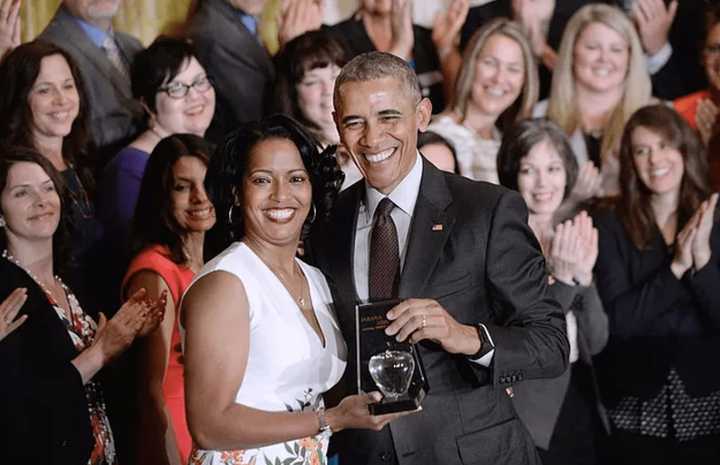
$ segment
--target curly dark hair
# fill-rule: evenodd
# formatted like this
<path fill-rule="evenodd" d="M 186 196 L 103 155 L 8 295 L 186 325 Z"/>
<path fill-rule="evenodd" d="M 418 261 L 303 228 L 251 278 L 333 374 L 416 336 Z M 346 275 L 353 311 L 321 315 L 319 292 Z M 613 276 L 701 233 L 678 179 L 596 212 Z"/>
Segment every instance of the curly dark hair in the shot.
<path fill-rule="evenodd" d="M 497 157 L 497 169 L 500 184 L 514 190 L 518 190 L 518 175 L 522 159 L 540 142 L 547 141 L 553 146 L 562 160 L 566 174 L 566 184 L 563 198 L 567 197 L 574 186 L 578 175 L 578 164 L 574 153 L 565 134 L 558 125 L 545 118 L 524 119 L 513 125 L 504 133 Z"/>
<path fill-rule="evenodd" d="M 317 149 L 318 143 L 300 124 L 288 116 L 276 114 L 259 121 L 245 124 L 229 134 L 210 160 L 205 182 L 209 196 L 215 207 L 217 217 L 216 226 L 209 231 L 206 242 L 206 253 L 213 256 L 225 249 L 232 241 L 239 240 L 244 236 L 244 227 L 241 215 L 237 213 L 238 190 L 244 179 L 250 152 L 259 143 L 268 139 L 278 138 L 290 140 L 297 148 L 309 176 L 312 187 L 312 203 L 316 213 L 310 218 L 306 219 L 301 237 L 306 237 L 312 221 L 327 221 L 343 180 L 344 176 L 334 156 L 336 146 L 330 146 L 321 152 Z"/>
<path fill-rule="evenodd" d="M 618 200 L 617 213 L 633 243 L 639 249 L 645 249 L 651 242 L 656 232 L 656 223 L 650 200 L 652 193 L 638 176 L 634 161 L 632 135 L 636 128 L 643 127 L 663 137 L 668 144 L 676 149 L 682 156 L 684 164 L 684 171 L 681 183 L 677 216 L 677 231 L 681 230 L 699 206 L 710 195 L 708 163 L 705 148 L 697 134 L 675 110 L 663 104 L 658 104 L 640 108 L 629 119 L 622 135 L 620 151 L 620 183 L 621 195 Z"/>
<path fill-rule="evenodd" d="M 38 149 L 34 143 L 32 134 L 33 116 L 27 99 L 41 70 L 42 61 L 45 57 L 60 55 L 65 59 L 71 71 L 79 97 L 79 113 L 72 125 L 71 131 L 63 140 L 62 155 L 66 164 L 74 166 L 85 188 L 92 197 L 95 185 L 93 174 L 95 167 L 90 155 L 95 151 L 89 134 L 87 99 L 85 95 L 83 82 L 78 66 L 67 52 L 51 43 L 40 40 L 22 44 L 13 50 L 5 57 L 0 65 L 0 128 L 0 140 L 7 144 Z"/>
<path fill-rule="evenodd" d="M 69 231 L 67 227 L 69 210 L 65 208 L 67 204 L 65 184 L 61 175 L 47 158 L 31 148 L 19 146 L 10 146 L 6 145 L 0 147 L 0 193 L 6 188 L 9 170 L 17 163 L 33 163 L 39 165 L 45 172 L 53 183 L 60 199 L 60 221 L 53 237 L 53 262 L 56 274 L 63 276 L 71 263 Z M 7 237 L 4 228 L 0 228 L 0 250 L 7 248 Z M 0 214 L 4 214 L 1 209 Z"/>
<path fill-rule="evenodd" d="M 207 166 L 211 149 L 208 143 L 202 138 L 192 134 L 175 134 L 162 139 L 153 150 L 145 169 L 131 226 L 130 240 L 132 257 L 150 245 L 158 244 L 166 246 L 170 252 L 170 259 L 177 264 L 187 263 L 187 258 L 183 250 L 183 238 L 186 232 L 180 228 L 172 212 L 171 193 L 174 187 L 173 168 L 178 160 L 183 157 L 196 157 Z"/>

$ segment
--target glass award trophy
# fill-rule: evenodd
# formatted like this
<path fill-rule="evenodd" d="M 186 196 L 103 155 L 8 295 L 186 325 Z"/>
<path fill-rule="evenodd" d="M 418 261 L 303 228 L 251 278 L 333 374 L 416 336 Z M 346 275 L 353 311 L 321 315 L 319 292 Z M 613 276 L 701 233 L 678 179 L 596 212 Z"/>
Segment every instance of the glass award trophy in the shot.
<path fill-rule="evenodd" d="M 401 300 L 388 300 L 388 301 L 360 304 L 356 306 L 357 379 L 359 392 L 381 391 L 383 398 L 380 402 L 368 405 L 370 412 L 375 415 L 412 410 L 417 410 L 429 389 L 420 356 L 415 346 L 406 342 L 397 342 L 394 336 L 387 336 L 383 330 L 391 323 L 386 317 L 387 312 Z"/>

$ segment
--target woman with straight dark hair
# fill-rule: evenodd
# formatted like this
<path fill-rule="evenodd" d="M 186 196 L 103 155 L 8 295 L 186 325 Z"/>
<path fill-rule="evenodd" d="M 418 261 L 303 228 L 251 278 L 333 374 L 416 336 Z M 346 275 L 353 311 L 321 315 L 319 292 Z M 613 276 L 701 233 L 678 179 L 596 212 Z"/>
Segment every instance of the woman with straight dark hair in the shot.
<path fill-rule="evenodd" d="M 6 463 L 113 465 L 117 458 L 113 432 L 107 415 L 103 391 L 97 379 L 98 372 L 129 347 L 136 337 L 151 332 L 162 318 L 164 299 L 162 295 L 156 300 L 147 298 L 144 290 L 138 290 L 109 320 L 101 313 L 97 322 L 84 311 L 72 290 L 64 281 L 67 252 L 67 237 L 64 227 L 64 186 L 60 175 L 46 157 L 29 148 L 0 148 L 0 249 L 0 299 L 4 299 L 20 288 L 26 289 L 26 300 L 21 312 L 28 320 L 0 343 L 0 364 L 3 374 L 0 390 L 0 446 Z"/>
<path fill-rule="evenodd" d="M 152 152 L 143 177 L 132 226 L 131 241 L 134 256 L 125 275 L 122 287 L 123 300 L 140 288 L 146 288 L 149 296 L 155 297 L 167 292 L 165 315 L 160 327 L 144 341 L 138 354 L 138 390 L 139 420 L 137 426 L 137 464 L 155 464 L 187 463 L 191 447 L 191 440 L 186 423 L 183 368 L 178 320 L 178 313 L 181 297 L 195 274 L 203 265 L 203 249 L 205 233 L 215 224 L 215 211 L 205 192 L 204 183 L 209 157 L 209 145 L 200 137 L 190 134 L 174 134 L 160 141 Z"/>
<path fill-rule="evenodd" d="M 80 72 L 69 54 L 51 43 L 37 40 L 19 46 L 7 55 L 0 66 L 0 139 L 5 143 L 34 149 L 48 159 L 61 174 L 67 188 L 68 202 L 66 209 L 71 237 L 70 256 L 74 285 L 86 289 L 93 300 L 99 298 L 93 290 L 97 288 L 97 274 L 94 262 L 102 233 L 102 229 L 96 218 L 94 203 L 94 170 L 93 149 L 89 136 L 87 100 L 84 94 Z M 96 311 L 97 302 L 88 303 L 88 309 Z"/>
<path fill-rule="evenodd" d="M 592 357 L 603 349 L 608 339 L 608 322 L 593 281 L 592 271 L 598 254 L 598 233 L 586 212 L 580 212 L 571 219 L 556 224 L 556 216 L 562 203 L 572 190 L 578 174 L 578 165 L 567 138 L 557 125 L 545 119 L 529 119 L 517 123 L 506 133 L 498 155 L 498 173 L 501 184 L 519 192 L 527 204 L 529 215 L 528 222 L 540 243 L 548 264 L 550 276 L 550 292 L 561 304 L 565 312 L 570 351 L 569 369 L 558 378 L 526 381 L 515 386 L 513 401 L 519 417 L 529 430 L 544 464 L 597 464 L 601 441 L 607 421 L 600 402 L 593 366 Z"/>
<path fill-rule="evenodd" d="M 597 220 L 600 237 L 600 252 L 596 267 L 597 286 L 610 322 L 610 337 L 606 349 L 597 358 L 600 385 L 613 429 L 610 439 L 611 464 L 659 463 L 717 464 L 720 460 L 720 372 L 707 368 L 707 355 L 717 353 L 720 348 L 720 229 L 716 225 L 717 194 L 710 195 L 704 148 L 697 135 L 675 111 L 664 105 L 643 107 L 630 117 L 622 137 L 620 152 L 620 184 L 622 192 L 615 209 L 599 214 Z"/>
<path fill-rule="evenodd" d="M 339 136 L 333 116 L 333 92 L 335 80 L 341 69 L 348 60 L 348 52 L 340 40 L 322 30 L 307 32 L 289 41 L 274 58 L 277 76 L 274 88 L 275 110 L 292 117 L 302 124 L 304 128 L 316 138 L 320 145 L 320 149 L 339 144 Z M 361 179 L 362 176 L 354 163 L 343 149 L 336 151 L 337 160 L 345 175 L 344 188 Z"/>

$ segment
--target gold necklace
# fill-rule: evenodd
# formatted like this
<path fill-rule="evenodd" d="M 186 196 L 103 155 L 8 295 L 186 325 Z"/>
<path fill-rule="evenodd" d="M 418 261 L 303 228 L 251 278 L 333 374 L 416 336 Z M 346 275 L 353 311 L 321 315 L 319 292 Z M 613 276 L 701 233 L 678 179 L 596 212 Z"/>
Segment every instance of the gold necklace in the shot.
<path fill-rule="evenodd" d="M 277 271 L 247 242 L 245 242 L 246 246 L 252 250 L 253 252 L 268 268 L 278 279 L 302 311 L 308 310 L 306 297 L 310 291 L 306 292 L 307 282 L 304 275 L 297 262 L 293 257 L 294 270 L 299 276 L 301 281 L 300 286 L 300 291 L 299 295 L 295 295 L 293 288 L 285 277 L 283 277 L 283 273 Z"/>
<path fill-rule="evenodd" d="M 299 266 L 295 260 L 293 260 L 294 266 L 294 270 L 300 278 L 300 291 L 299 295 L 295 295 L 293 288 L 282 274 L 276 271 L 269 267 L 270 269 L 278 278 L 291 296 L 297 303 L 301 310 L 306 310 L 308 309 L 306 305 L 307 302 L 305 298 L 306 294 L 305 290 L 306 288 L 306 282 L 303 274 Z"/>

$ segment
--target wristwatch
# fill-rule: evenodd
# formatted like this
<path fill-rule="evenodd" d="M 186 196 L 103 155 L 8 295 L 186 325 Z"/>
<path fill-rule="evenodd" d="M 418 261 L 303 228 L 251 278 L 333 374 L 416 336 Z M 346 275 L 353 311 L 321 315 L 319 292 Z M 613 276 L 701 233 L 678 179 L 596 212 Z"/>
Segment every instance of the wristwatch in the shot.
<path fill-rule="evenodd" d="M 494 349 L 495 347 L 486 326 L 483 324 L 476 324 L 475 327 L 481 344 L 479 349 L 476 353 L 468 355 L 467 354 L 467 358 L 474 360 L 480 359 Z"/>
<path fill-rule="evenodd" d="M 331 434 L 333 433 L 331 428 L 325 417 L 325 408 L 321 406 L 316 410 L 316 414 L 319 422 L 319 433 L 322 434 L 326 433 Z"/>

